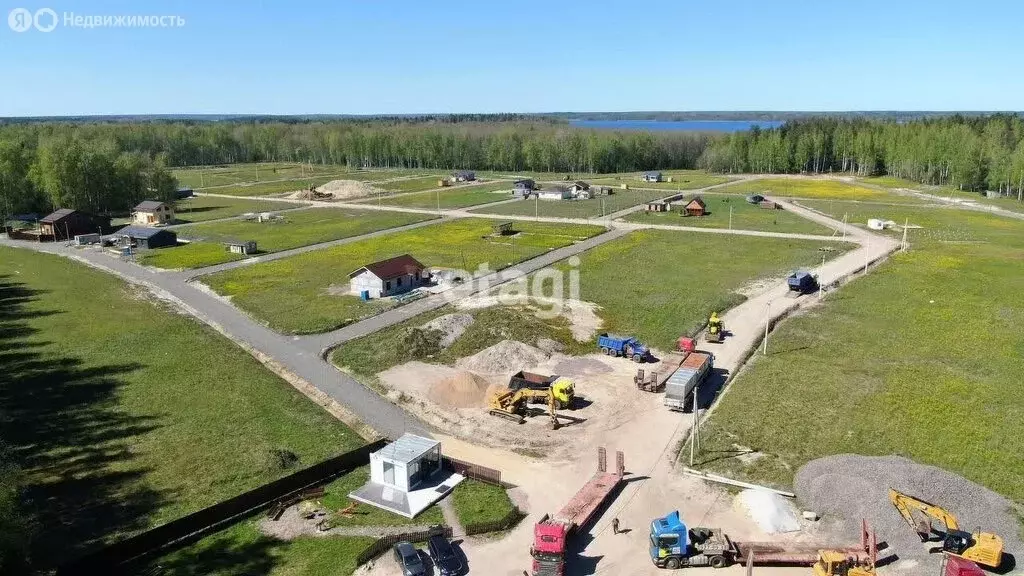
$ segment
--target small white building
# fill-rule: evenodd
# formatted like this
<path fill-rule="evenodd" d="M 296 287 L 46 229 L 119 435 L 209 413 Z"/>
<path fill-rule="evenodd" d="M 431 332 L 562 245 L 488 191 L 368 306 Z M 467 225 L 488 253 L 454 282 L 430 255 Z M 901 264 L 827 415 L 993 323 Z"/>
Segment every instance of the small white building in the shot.
<path fill-rule="evenodd" d="M 175 217 L 174 207 L 167 203 L 156 201 L 143 201 L 136 206 L 132 212 L 132 220 L 133 224 L 152 226 L 153 225 L 163 225 L 168 224 L 174 221 Z"/>
<path fill-rule="evenodd" d="M 405 292 L 423 285 L 427 277 L 425 273 L 425 266 L 409 254 L 403 255 L 369 264 L 358 269 L 349 274 L 350 282 L 350 293 L 365 299 L 385 297 Z"/>
<path fill-rule="evenodd" d="M 547 188 L 537 191 L 537 194 L 540 200 L 567 200 L 573 198 L 573 192 L 569 187 L 559 186 L 554 186 L 556 187 Z"/>
<path fill-rule="evenodd" d="M 648 171 L 641 174 L 641 179 L 645 182 L 661 182 L 663 177 L 662 173 L 659 171 Z"/>
<path fill-rule="evenodd" d="M 370 482 L 349 494 L 350 498 L 411 518 L 418 514 L 452 490 L 465 477 L 447 471 L 443 468 L 440 442 L 432 439 L 406 433 L 397 440 L 370 454 Z"/>
<path fill-rule="evenodd" d="M 577 181 L 569 187 L 574 198 L 579 199 L 590 199 L 594 196 L 591 190 L 591 187 L 587 182 L 581 181 Z"/>

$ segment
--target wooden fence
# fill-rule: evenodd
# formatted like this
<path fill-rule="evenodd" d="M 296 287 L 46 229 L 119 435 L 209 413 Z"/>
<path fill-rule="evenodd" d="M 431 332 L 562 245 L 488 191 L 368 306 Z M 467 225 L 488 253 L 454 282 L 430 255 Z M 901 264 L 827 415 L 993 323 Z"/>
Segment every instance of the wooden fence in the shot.
<path fill-rule="evenodd" d="M 519 522 L 527 516 L 515 506 L 505 517 L 497 521 L 468 524 L 464 526 L 466 536 L 502 531 L 510 529 L 519 523 Z"/>
<path fill-rule="evenodd" d="M 280 501 L 297 495 L 309 488 L 327 483 L 335 478 L 369 462 L 370 453 L 382 448 L 387 441 L 379 440 L 365 446 L 329 459 L 224 501 L 110 545 L 58 568 L 57 576 L 67 576 L 101 574 L 109 575 L 129 573 L 133 567 L 155 556 L 165 554 L 193 542 L 235 521 L 265 509 Z"/>
<path fill-rule="evenodd" d="M 447 456 L 443 456 L 443 463 L 445 467 L 457 473 L 469 478 L 482 482 L 506 488 L 511 487 L 502 482 L 500 470 L 489 468 L 452 458 Z"/>
<path fill-rule="evenodd" d="M 378 539 L 360 554 L 357 558 L 357 565 L 361 565 L 388 551 L 393 546 L 401 541 L 418 542 L 427 540 L 431 536 L 440 535 L 451 539 L 453 535 L 453 529 L 449 526 L 435 526 L 426 531 L 412 532 L 385 536 Z"/>

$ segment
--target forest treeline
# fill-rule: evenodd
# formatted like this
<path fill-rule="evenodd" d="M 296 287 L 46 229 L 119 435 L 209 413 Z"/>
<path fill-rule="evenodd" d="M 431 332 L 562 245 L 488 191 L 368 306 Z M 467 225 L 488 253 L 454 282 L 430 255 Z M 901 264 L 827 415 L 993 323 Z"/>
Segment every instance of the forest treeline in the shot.
<path fill-rule="evenodd" d="M 399 117 L 315 122 L 191 121 L 115 122 L 25 122 L 0 125 L 0 211 L 6 214 L 43 211 L 55 207 L 70 207 L 104 213 L 125 212 L 142 199 L 170 199 L 176 186 L 168 168 L 248 162 L 307 162 L 377 168 L 455 169 L 595 173 L 701 167 L 713 172 L 808 173 L 845 172 L 864 176 L 888 174 L 927 184 L 951 185 L 973 190 L 989 189 L 1020 195 L 1024 189 L 1024 122 L 1016 114 L 986 116 L 952 116 L 899 122 L 827 117 L 788 121 L 783 127 L 730 134 L 589 130 L 556 123 L 521 121 L 514 114 L 505 121 L 480 122 L 470 115 L 458 122 L 405 121 Z"/>
<path fill-rule="evenodd" d="M 813 173 L 846 172 L 862 176 L 889 175 L 925 184 L 955 186 L 967 190 L 991 190 L 1010 195 L 1021 195 L 1024 190 L 1024 121 L 1017 115 L 998 114 L 985 117 L 952 116 L 901 123 L 821 118 L 788 122 L 780 128 L 730 134 L 710 142 L 698 164 L 709 171 L 731 173 Z"/>

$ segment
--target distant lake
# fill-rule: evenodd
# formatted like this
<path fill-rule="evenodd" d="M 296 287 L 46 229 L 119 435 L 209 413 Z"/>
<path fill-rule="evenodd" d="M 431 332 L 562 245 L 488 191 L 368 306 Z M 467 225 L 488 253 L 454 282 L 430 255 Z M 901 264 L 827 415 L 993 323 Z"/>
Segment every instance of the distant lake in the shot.
<path fill-rule="evenodd" d="M 734 120 L 712 121 L 668 121 L 646 120 L 571 120 L 569 125 L 584 128 L 620 130 L 663 131 L 700 131 L 731 132 L 746 131 L 755 126 L 762 128 L 775 128 L 782 125 L 784 121 L 752 121 Z"/>

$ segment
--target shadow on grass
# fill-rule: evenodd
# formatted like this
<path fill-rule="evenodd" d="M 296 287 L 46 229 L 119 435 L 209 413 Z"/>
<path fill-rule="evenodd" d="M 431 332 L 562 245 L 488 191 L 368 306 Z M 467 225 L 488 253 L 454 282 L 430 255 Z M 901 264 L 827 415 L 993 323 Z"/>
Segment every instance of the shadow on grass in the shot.
<path fill-rule="evenodd" d="M 11 280 L 9 276 L 0 276 L 0 464 L 0 481 L 14 486 L 15 502 L 9 516 L 19 519 L 21 547 L 2 567 L 5 571 L 20 561 L 20 573 L 49 568 L 103 543 L 107 538 L 147 528 L 151 514 L 165 504 L 171 496 L 148 488 L 144 480 L 146 469 L 132 465 L 132 440 L 156 428 L 156 417 L 136 417 L 118 410 L 117 394 L 123 383 L 118 377 L 143 367 L 135 362 L 87 367 L 80 359 L 54 356 L 59 347 L 50 342 L 29 339 L 39 331 L 30 324 L 33 319 L 60 314 L 57 310 L 32 310 L 27 307 L 43 293 Z M 63 335 L 50 334 L 56 341 Z"/>

